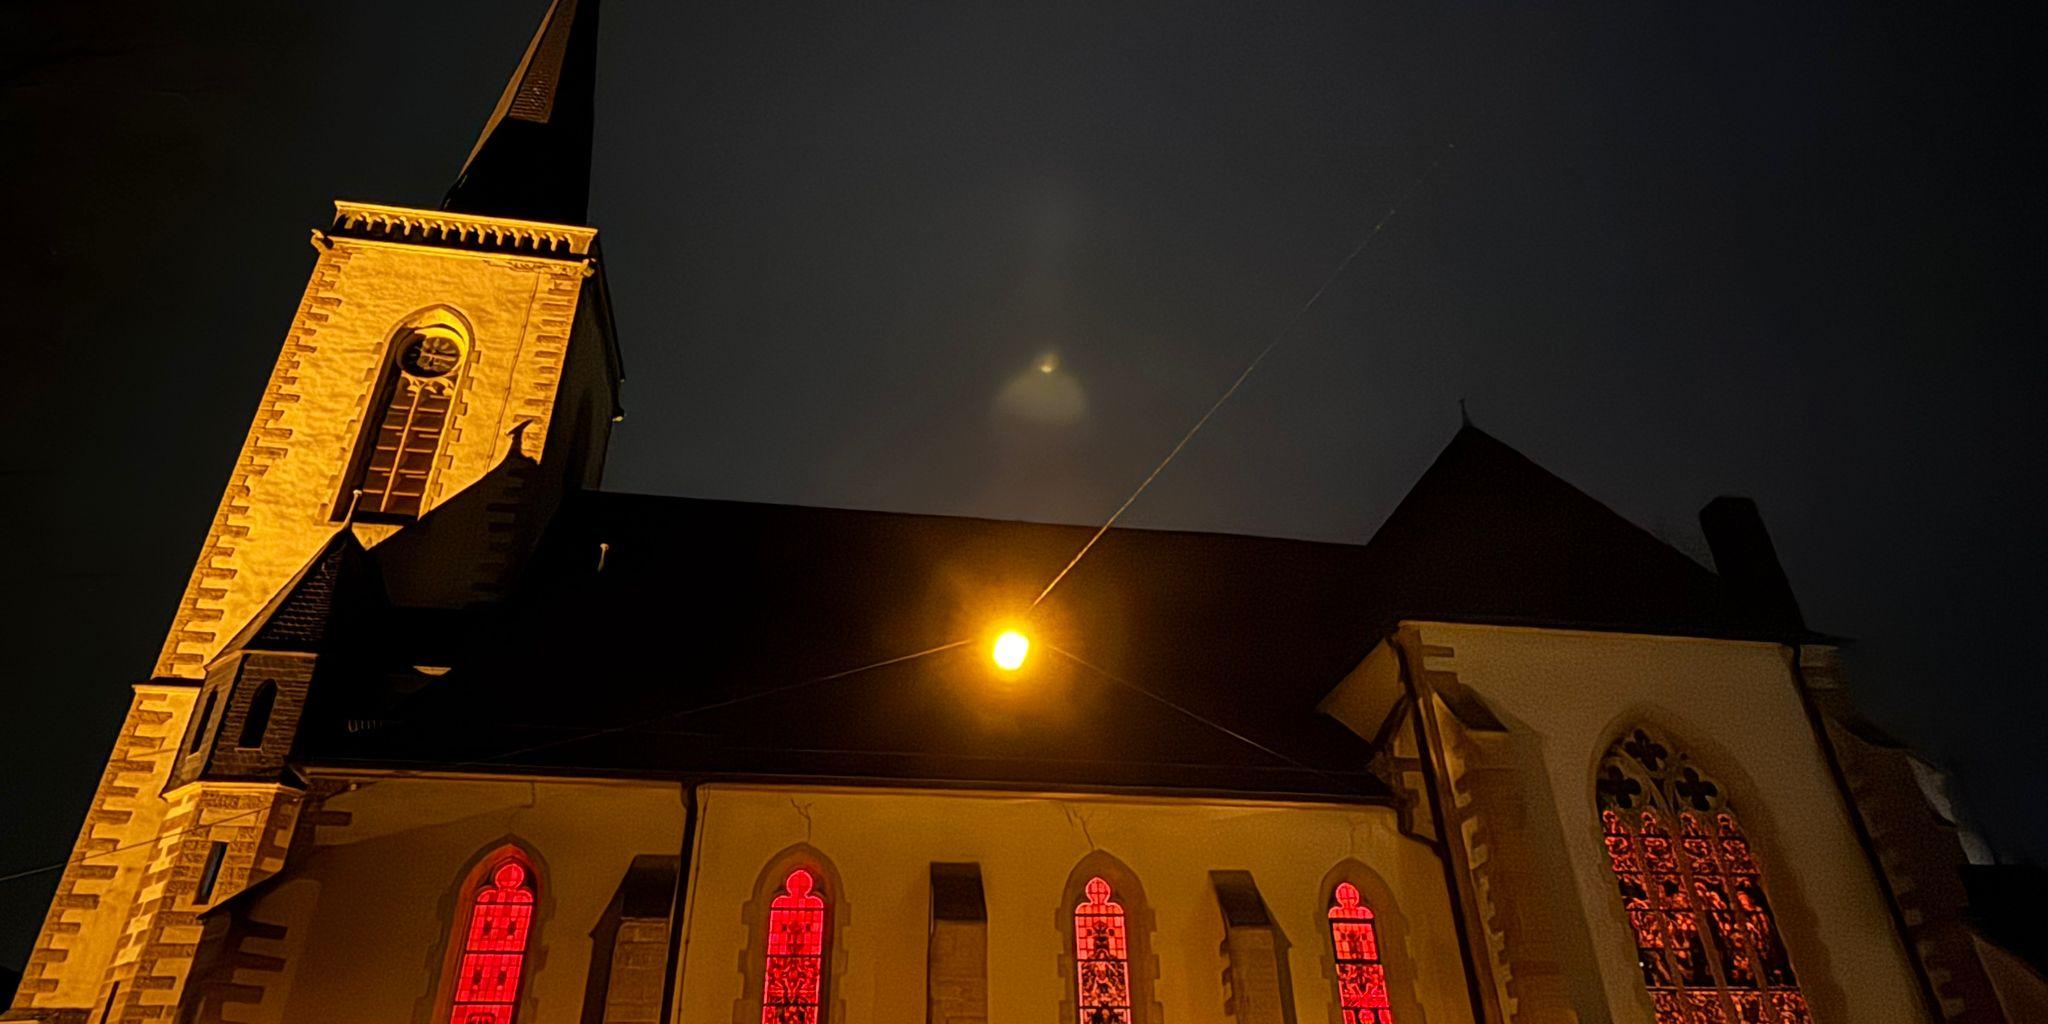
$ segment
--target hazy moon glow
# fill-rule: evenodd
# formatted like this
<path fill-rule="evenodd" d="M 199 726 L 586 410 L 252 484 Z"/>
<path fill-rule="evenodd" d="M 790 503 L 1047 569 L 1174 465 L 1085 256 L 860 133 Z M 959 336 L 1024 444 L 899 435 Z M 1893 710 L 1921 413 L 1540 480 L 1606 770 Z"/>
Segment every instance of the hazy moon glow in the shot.
<path fill-rule="evenodd" d="M 1046 350 L 1029 367 L 1006 380 L 995 396 L 992 412 L 1000 418 L 1019 420 L 1037 425 L 1065 426 L 1077 423 L 1086 418 L 1088 407 L 1086 393 L 1077 378 L 1062 369 L 1062 361 L 1056 352 Z"/>

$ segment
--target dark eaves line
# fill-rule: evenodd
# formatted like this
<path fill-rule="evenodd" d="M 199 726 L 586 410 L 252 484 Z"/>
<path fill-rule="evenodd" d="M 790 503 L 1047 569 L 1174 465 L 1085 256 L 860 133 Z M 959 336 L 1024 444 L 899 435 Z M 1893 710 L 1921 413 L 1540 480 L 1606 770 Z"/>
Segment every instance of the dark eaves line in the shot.
<path fill-rule="evenodd" d="M 439 763 L 400 771 L 383 778 L 370 780 L 356 787 L 356 792 L 377 784 L 438 771 L 487 766 L 530 753 L 638 729 L 708 711 L 728 707 L 922 658 L 970 644 L 972 639 L 965 639 L 839 671 L 622 725 L 590 730 L 571 736 L 505 751 L 485 758 Z M 254 808 L 207 822 L 76 858 L 77 863 L 83 864 L 266 812 L 270 808 Z M 0 885 L 64 869 L 74 861 L 70 859 L 0 875 Z"/>
<path fill-rule="evenodd" d="M 1347 791 L 1351 791 L 1351 781 L 1333 772 L 1309 765 L 1200 714 L 1168 698 L 1104 668 L 1094 664 L 1063 648 L 1047 643 L 1049 649 L 1108 680 L 1126 687 L 1185 716 L 1198 723 L 1303 771 L 1318 775 L 1344 786 Z"/>

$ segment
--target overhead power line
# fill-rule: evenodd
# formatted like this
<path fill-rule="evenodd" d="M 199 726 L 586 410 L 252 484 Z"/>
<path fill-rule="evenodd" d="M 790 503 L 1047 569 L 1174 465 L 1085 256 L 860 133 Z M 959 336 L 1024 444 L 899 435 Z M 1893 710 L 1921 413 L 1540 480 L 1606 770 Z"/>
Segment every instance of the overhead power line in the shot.
<path fill-rule="evenodd" d="M 1035 609 L 1079 563 L 1202 429 L 1223 405 L 1230 400 L 1265 360 L 1290 334 L 1376 237 L 1402 206 L 1410 200 L 1442 162 L 1443 152 L 1439 154 L 1403 195 L 1395 201 L 1338 264 L 1323 282 L 1293 314 L 1275 335 L 1250 361 L 1233 381 L 1183 435 L 1032 602 L 1030 608 Z"/>
<path fill-rule="evenodd" d="M 926 649 L 774 687 L 702 704 L 620 725 L 588 730 L 570 736 L 507 750 L 484 758 L 439 762 L 397 771 L 389 775 L 363 783 L 356 791 L 378 784 L 434 772 L 487 766 L 538 751 L 640 729 L 702 712 L 729 707 L 905 662 L 964 646 L 972 640 L 958 640 Z M 259 807 L 76 858 L 82 864 L 268 812 L 269 807 Z M 0 875 L 2 884 L 61 870 L 74 861 L 69 859 Z M 163 754 L 164 750 L 138 756 L 147 757 Z"/>
<path fill-rule="evenodd" d="M 1328 292 L 1443 161 L 1441 152 L 1402 196 L 1393 203 L 1307 299 L 1107 519 L 1031 603 L 1033 610 L 1063 581 L 1101 539 Z M 736 705 L 910 661 L 964 646 L 973 641 L 966 638 L 875 662 L 636 721 L 508 750 L 486 758 L 443 762 L 401 770 L 363 784 L 358 790 L 384 782 L 445 770 L 486 766 L 530 753 L 627 732 L 703 712 Z M 1335 778 L 1331 773 L 1311 767 L 1056 646 L 1051 647 L 1055 652 L 1113 682 L 1124 685 L 1222 734 L 1302 770 Z M 266 806 L 75 858 L 82 864 L 267 812 Z M 0 875 L 2 884 L 61 870 L 74 861 L 68 859 Z"/>

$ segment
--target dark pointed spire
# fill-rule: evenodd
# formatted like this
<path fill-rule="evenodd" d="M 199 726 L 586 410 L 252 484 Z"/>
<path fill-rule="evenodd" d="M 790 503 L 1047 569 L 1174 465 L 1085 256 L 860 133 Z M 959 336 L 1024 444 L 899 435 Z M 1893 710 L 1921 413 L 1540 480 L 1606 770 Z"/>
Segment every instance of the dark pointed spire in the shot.
<path fill-rule="evenodd" d="M 462 213 L 581 225 L 587 218 L 594 112 L 599 0 L 552 0 L 547 12 L 463 168 L 441 208 Z"/>

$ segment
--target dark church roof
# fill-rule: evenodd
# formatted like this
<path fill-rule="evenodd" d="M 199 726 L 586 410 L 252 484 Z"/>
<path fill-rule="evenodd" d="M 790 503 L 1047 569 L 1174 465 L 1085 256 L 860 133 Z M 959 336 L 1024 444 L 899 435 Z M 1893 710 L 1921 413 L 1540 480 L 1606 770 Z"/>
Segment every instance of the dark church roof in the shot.
<path fill-rule="evenodd" d="M 1738 604 L 1717 576 L 1482 432 L 1463 429 L 1366 546 L 1188 532 L 1112 530 L 1031 619 L 1032 660 L 1014 679 L 992 669 L 986 645 L 992 623 L 1017 614 L 1091 533 L 1086 527 L 600 493 L 581 494 L 562 512 L 519 597 L 490 616 L 396 612 L 379 633 L 391 647 L 332 698 L 301 752 L 312 761 L 513 770 L 1209 792 L 1381 799 L 1386 791 L 1366 770 L 1372 747 L 1315 709 L 1321 698 L 1403 617 L 1699 635 L 1790 639 L 1800 628 Z M 832 678 L 825 677 L 961 639 L 959 648 Z M 438 677 L 410 672 L 430 647 L 452 670 Z"/>
<path fill-rule="evenodd" d="M 1429 619 L 1674 635 L 1787 640 L 1804 634 L 1804 627 L 1791 601 L 1761 601 L 1485 432 L 1467 424 L 1456 436 L 1365 547 L 1361 570 L 1373 583 L 1376 625 L 1383 629 L 1399 619 Z"/>
<path fill-rule="evenodd" d="M 344 577 L 352 571 L 360 571 L 367 556 L 351 531 L 341 530 L 224 646 L 223 651 L 252 650 L 316 653 L 324 647 L 330 630 L 335 624 L 335 597 Z"/>

